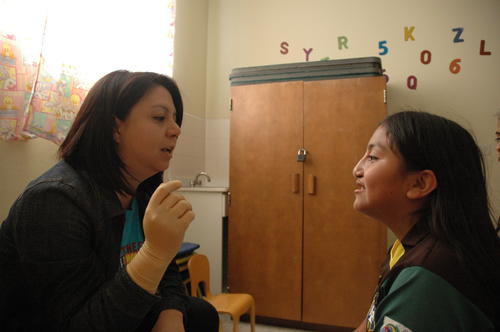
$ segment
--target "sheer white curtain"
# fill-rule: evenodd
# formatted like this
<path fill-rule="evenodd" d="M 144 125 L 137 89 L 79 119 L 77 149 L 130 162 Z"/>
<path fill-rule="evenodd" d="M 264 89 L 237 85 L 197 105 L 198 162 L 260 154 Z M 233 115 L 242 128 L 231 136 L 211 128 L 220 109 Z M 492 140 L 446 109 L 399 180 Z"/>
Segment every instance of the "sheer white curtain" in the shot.
<path fill-rule="evenodd" d="M 160 0 L 87 0 L 83 1 L 69 0 L 55 0 L 50 2 L 44 48 L 44 58 L 56 67 L 60 63 L 67 63 L 78 67 L 84 76 L 90 80 L 95 80 L 109 72 L 118 69 L 126 69 L 134 71 L 153 71 L 171 75 L 172 71 L 173 37 L 173 9 L 174 1 Z M 47 70 L 58 70 L 51 65 Z"/>

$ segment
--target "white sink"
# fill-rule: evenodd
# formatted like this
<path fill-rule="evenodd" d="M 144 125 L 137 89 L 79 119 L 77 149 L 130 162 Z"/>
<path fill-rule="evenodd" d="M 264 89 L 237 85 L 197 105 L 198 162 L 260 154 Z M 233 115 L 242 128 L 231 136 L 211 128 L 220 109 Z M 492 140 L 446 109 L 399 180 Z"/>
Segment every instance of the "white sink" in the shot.
<path fill-rule="evenodd" d="M 198 186 L 196 187 L 182 187 L 177 191 L 184 192 L 215 192 L 224 193 L 228 191 L 228 188 L 226 187 L 222 187 L 202 186 Z"/>

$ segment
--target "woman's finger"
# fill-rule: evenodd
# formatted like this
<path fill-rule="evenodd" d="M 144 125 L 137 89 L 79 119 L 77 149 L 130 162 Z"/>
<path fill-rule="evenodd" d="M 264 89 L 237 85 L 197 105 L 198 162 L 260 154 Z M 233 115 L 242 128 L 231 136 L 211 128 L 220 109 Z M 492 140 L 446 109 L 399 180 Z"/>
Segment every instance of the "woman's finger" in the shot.
<path fill-rule="evenodd" d="M 182 182 L 177 180 L 173 180 L 175 181 L 169 181 L 165 183 L 163 183 L 156 189 L 151 198 L 149 202 L 149 205 L 153 207 L 159 206 L 171 193 L 178 189 L 182 186 Z"/>

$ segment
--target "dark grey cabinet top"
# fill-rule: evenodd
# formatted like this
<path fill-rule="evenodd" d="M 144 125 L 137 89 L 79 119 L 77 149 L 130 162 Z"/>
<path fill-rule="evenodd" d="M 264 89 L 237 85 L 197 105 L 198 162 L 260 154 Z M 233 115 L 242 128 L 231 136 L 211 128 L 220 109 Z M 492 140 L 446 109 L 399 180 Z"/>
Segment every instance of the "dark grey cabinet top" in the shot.
<path fill-rule="evenodd" d="M 380 57 L 364 57 L 362 58 L 356 58 L 333 60 L 304 62 L 261 66 L 236 68 L 231 71 L 229 78 L 232 86 L 264 83 L 286 81 L 295 81 L 299 80 L 303 81 L 346 78 L 369 76 L 382 76 L 382 66 Z"/>

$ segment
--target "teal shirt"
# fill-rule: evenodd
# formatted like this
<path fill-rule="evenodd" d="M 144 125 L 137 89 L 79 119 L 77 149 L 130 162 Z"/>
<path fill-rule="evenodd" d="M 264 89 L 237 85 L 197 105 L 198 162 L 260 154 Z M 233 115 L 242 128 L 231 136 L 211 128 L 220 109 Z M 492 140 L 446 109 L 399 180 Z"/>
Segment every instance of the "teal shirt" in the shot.
<path fill-rule="evenodd" d="M 142 228 L 141 221 L 139 215 L 139 209 L 138 204 L 136 199 L 134 198 L 131 204 L 131 208 L 126 210 L 125 217 L 125 222 L 122 237 L 120 251 L 120 266 L 124 267 L 130 262 L 137 253 L 142 245 L 144 241 L 144 236 Z"/>

